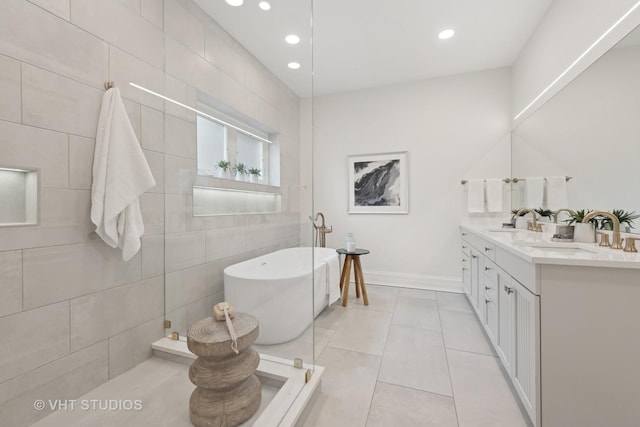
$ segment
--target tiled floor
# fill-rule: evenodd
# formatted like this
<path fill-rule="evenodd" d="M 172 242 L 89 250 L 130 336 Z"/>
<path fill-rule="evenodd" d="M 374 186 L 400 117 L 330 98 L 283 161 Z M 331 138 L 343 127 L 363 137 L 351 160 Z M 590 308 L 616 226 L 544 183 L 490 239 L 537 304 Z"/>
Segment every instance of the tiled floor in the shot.
<path fill-rule="evenodd" d="M 321 337 L 316 346 L 317 364 L 325 367 L 321 393 L 311 409 L 305 427 L 376 427 L 380 426 L 399 427 L 525 427 L 527 422 L 499 366 L 499 362 L 486 339 L 466 297 L 461 294 L 395 288 L 367 285 L 370 306 L 365 307 L 360 300 L 351 299 L 347 308 L 336 304 L 324 311 L 315 322 Z"/>
<path fill-rule="evenodd" d="M 351 299 L 346 309 L 337 303 L 327 309 L 317 318 L 315 331 L 317 364 L 326 367 L 322 379 L 322 388 L 309 412 L 304 427 L 526 427 L 527 423 L 471 308 L 464 295 L 438 292 L 394 288 L 368 285 L 369 306 L 365 307 L 361 300 Z M 188 398 L 193 388 L 186 374 L 188 366 L 153 358 L 84 396 L 88 399 L 144 399 L 144 411 L 88 412 L 84 414 L 58 413 L 40 422 L 37 426 L 188 426 Z M 288 358 L 301 357 L 307 362 L 311 360 L 313 335 L 310 330 L 291 342 L 258 350 Z"/>

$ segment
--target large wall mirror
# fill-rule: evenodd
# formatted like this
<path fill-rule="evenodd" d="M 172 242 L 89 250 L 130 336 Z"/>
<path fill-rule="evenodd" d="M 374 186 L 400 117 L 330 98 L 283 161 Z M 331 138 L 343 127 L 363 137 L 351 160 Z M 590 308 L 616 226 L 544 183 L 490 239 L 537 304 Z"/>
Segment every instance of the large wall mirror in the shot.
<path fill-rule="evenodd" d="M 638 27 L 587 69 L 516 128 L 512 132 L 512 176 L 521 178 L 532 177 L 571 176 L 567 186 L 568 207 L 574 210 L 581 209 L 623 210 L 640 212 L 640 197 L 637 188 L 640 159 L 640 27 Z M 522 207 L 525 183 L 515 184 L 513 191 L 512 208 Z M 632 232 L 640 233 L 640 219 L 636 219 Z"/>

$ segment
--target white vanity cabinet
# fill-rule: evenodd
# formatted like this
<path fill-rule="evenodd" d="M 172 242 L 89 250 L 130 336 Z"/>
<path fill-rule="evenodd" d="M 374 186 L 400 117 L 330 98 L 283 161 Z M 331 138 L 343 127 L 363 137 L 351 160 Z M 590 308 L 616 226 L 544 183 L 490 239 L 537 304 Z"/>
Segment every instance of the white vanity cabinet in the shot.
<path fill-rule="evenodd" d="M 466 293 L 501 361 L 534 425 L 538 419 L 537 405 L 540 386 L 537 376 L 537 367 L 540 363 L 537 343 L 539 338 L 539 297 L 532 293 L 509 273 L 509 266 L 498 265 L 494 260 L 505 258 L 494 244 L 472 234 L 463 235 L 463 251 L 467 250 L 471 260 L 470 264 L 469 279 L 472 291 Z"/>
<path fill-rule="evenodd" d="M 628 253 L 587 244 L 555 246 L 540 234 L 526 231 L 510 232 L 494 232 L 462 226 L 462 243 L 470 264 L 465 291 L 534 426 L 539 427 L 640 427 L 640 253 Z"/>

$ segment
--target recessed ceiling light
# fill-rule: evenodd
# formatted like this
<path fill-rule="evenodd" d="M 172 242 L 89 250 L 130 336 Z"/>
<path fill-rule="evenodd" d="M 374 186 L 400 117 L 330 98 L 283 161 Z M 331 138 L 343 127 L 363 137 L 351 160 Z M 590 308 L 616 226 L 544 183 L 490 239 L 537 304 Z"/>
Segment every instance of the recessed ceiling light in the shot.
<path fill-rule="evenodd" d="M 296 35 L 292 34 L 285 36 L 285 41 L 290 44 L 296 44 L 300 42 L 300 38 Z"/>
<path fill-rule="evenodd" d="M 258 4 L 261 9 L 267 11 L 271 9 L 271 4 L 266 1 L 262 1 Z"/>
<path fill-rule="evenodd" d="M 453 29 L 445 29 L 438 34 L 438 38 L 442 40 L 448 39 L 454 36 L 455 32 Z"/>
<path fill-rule="evenodd" d="M 301 65 L 299 63 L 295 62 L 290 62 L 288 65 L 289 68 L 292 69 L 299 69 Z"/>
<path fill-rule="evenodd" d="M 227 4 L 231 5 L 232 6 L 241 6 L 243 4 L 243 0 L 225 0 Z"/>

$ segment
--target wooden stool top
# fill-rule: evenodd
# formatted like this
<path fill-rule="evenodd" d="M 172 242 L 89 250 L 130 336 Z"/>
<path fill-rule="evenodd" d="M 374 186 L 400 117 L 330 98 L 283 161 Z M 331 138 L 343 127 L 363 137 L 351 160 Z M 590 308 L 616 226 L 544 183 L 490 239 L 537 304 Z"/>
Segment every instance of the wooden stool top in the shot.
<path fill-rule="evenodd" d="M 365 255 L 370 253 L 370 251 L 366 249 L 360 248 L 356 248 L 355 251 L 350 252 L 345 249 L 340 248 L 342 249 L 336 249 L 337 254 L 350 255 L 357 255 L 357 256 L 361 255 Z"/>
<path fill-rule="evenodd" d="M 217 321 L 212 317 L 208 317 L 197 322 L 190 327 L 187 335 L 187 344 L 190 351 L 199 356 L 218 357 L 230 355 L 234 354 L 231 349 L 231 338 L 225 321 Z M 238 349 L 242 351 L 251 345 L 259 335 L 259 324 L 257 319 L 253 316 L 243 313 L 236 313 L 232 322 L 238 338 Z"/>

